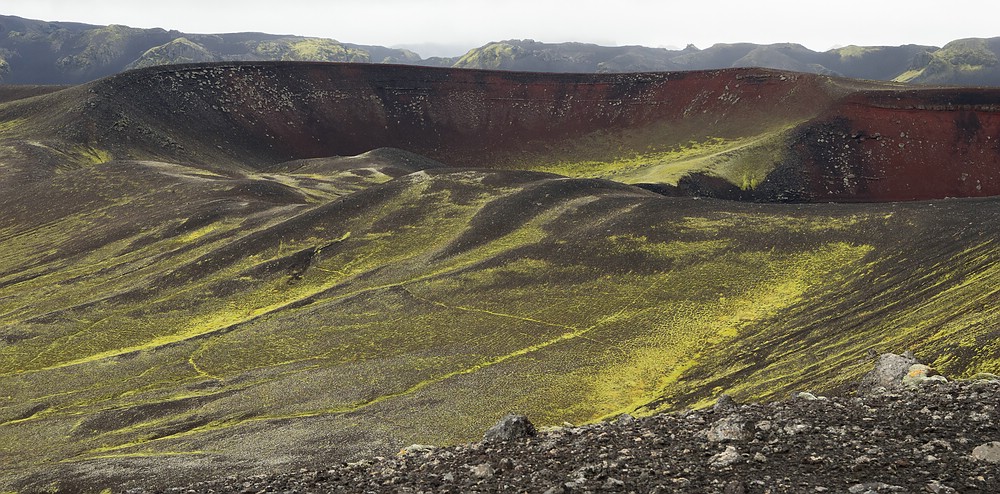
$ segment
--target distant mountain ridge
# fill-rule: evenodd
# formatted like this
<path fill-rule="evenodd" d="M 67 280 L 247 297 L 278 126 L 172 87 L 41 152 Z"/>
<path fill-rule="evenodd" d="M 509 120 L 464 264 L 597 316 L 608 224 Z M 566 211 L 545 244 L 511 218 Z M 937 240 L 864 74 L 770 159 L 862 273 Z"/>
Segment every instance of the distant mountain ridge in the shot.
<path fill-rule="evenodd" d="M 636 72 L 758 67 L 857 78 L 923 84 L 1000 86 L 1000 38 L 970 38 L 953 41 L 941 47 L 908 44 L 900 46 L 849 46 L 818 53 L 796 43 L 761 45 L 749 43 L 717 44 L 703 50 L 691 45 L 681 50 L 635 46 L 610 47 L 583 43 L 544 43 L 531 40 L 510 40 L 493 42 L 471 50 L 459 57 L 433 57 L 425 59 L 410 50 L 344 43 L 331 39 L 257 33 L 213 34 L 188 34 L 174 30 L 133 28 L 119 25 L 101 26 L 69 22 L 50 22 L 0 15 L 0 84 L 79 84 L 130 69 L 165 64 L 230 61 L 305 61 L 387 63 L 448 67 L 548 72 Z"/>
<path fill-rule="evenodd" d="M 344 43 L 329 39 L 254 33 L 214 34 L 188 34 L 173 30 L 133 28 L 121 25 L 99 26 L 66 22 L 48 22 L 0 15 L 0 84 L 80 84 L 130 69 L 166 64 L 229 61 L 267 61 L 271 60 L 384 63 L 416 63 L 422 59 L 409 50 Z"/>
<path fill-rule="evenodd" d="M 699 49 L 690 45 L 682 50 L 657 49 L 638 46 L 606 47 L 577 43 L 548 44 L 529 40 L 511 40 L 492 43 L 470 51 L 453 62 L 454 67 L 488 69 L 565 72 L 614 72 L 700 70 L 743 67 L 758 67 L 863 79 L 894 81 L 921 84 L 1000 85 L 1000 38 L 970 38 L 950 42 L 942 48 L 911 44 L 899 46 L 848 46 L 817 53 L 799 44 L 787 43 L 760 45 L 751 43 L 717 44 L 705 49 Z"/>

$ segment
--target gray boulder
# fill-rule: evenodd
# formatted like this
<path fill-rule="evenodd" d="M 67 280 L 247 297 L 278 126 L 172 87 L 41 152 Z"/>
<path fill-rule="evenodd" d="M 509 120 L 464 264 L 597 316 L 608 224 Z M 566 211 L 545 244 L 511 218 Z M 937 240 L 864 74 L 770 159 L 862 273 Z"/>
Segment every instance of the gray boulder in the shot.
<path fill-rule="evenodd" d="M 738 404 L 729 394 L 721 394 L 713 406 L 713 411 L 720 413 L 729 413 L 740 409 Z"/>
<path fill-rule="evenodd" d="M 741 461 L 743 459 L 735 447 L 730 445 L 726 447 L 725 451 L 717 454 L 710 458 L 709 463 L 710 466 L 716 468 L 723 468 L 731 466 Z"/>
<path fill-rule="evenodd" d="M 483 438 L 483 442 L 500 442 L 513 440 L 528 437 L 534 437 L 537 433 L 536 429 L 526 416 L 522 415 L 508 414 L 502 418 L 499 422 L 486 431 Z"/>
<path fill-rule="evenodd" d="M 898 390 L 903 388 L 902 378 L 909 372 L 911 366 L 920 363 L 908 352 L 903 355 L 888 353 L 880 355 L 873 369 L 863 376 L 857 390 L 859 395 L 871 395 L 877 388 L 884 388 L 888 390 Z"/>
<path fill-rule="evenodd" d="M 931 382 L 947 382 L 946 378 L 938 374 L 935 370 L 928 366 L 921 364 L 912 364 L 907 373 L 902 379 L 902 384 L 912 387 L 917 387 L 924 383 Z"/>
<path fill-rule="evenodd" d="M 706 432 L 706 437 L 709 442 L 718 442 L 741 441 L 748 439 L 750 435 L 749 431 L 751 428 L 748 423 L 748 421 L 737 415 L 732 415 L 715 422 Z"/>
<path fill-rule="evenodd" d="M 828 401 L 828 398 L 824 396 L 818 396 L 812 393 L 808 392 L 797 392 L 793 393 L 792 397 L 794 400 L 807 401 Z"/>
<path fill-rule="evenodd" d="M 995 441 L 980 445 L 974 448 L 971 455 L 973 458 L 977 460 L 995 464 L 1000 463 L 1000 442 Z"/>

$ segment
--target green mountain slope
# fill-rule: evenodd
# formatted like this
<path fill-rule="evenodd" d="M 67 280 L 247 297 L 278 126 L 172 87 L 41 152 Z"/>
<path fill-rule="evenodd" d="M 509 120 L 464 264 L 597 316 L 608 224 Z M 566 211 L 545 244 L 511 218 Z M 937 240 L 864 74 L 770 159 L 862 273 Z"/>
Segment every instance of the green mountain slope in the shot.
<path fill-rule="evenodd" d="M 993 85 L 1000 73 L 1000 38 L 985 39 L 971 38 L 950 42 L 939 50 L 930 53 L 926 66 L 915 66 L 909 71 L 897 77 L 898 81 L 927 84 Z"/>
<path fill-rule="evenodd" d="M 133 28 L 118 25 L 100 26 L 62 22 L 48 22 L 0 15 L 0 82 L 8 84 L 78 84 L 114 74 L 128 69 L 155 65 L 196 62 L 251 60 L 288 60 L 410 63 L 421 60 L 419 56 L 406 50 L 341 43 L 335 40 L 294 36 L 283 36 L 258 33 L 243 33 L 211 35 L 182 33 L 174 30 Z"/>
<path fill-rule="evenodd" d="M 575 43 L 549 44 L 528 40 L 509 40 L 493 43 L 474 49 L 454 60 L 453 66 L 465 68 L 566 72 L 613 72 L 669 70 L 700 70 L 739 67 L 760 67 L 874 80 L 891 80 L 922 84 L 999 85 L 1000 77 L 992 69 L 1000 49 L 997 38 L 957 40 L 941 48 L 917 45 L 886 47 L 851 46 L 816 52 L 792 43 L 761 45 L 749 43 L 719 44 L 700 50 L 691 46 L 681 51 L 640 47 L 605 47 Z"/>
<path fill-rule="evenodd" d="M 78 84 L 130 69 L 177 63 L 233 61 L 311 61 L 410 64 L 443 67 L 549 72 L 602 73 L 716 69 L 738 67 L 759 67 L 874 80 L 889 80 L 925 84 L 955 84 L 1000 85 L 1000 75 L 993 69 L 998 52 L 998 38 L 957 40 L 942 48 L 914 45 L 891 47 L 850 46 L 817 53 L 793 42 L 763 45 L 749 43 L 717 44 L 701 50 L 693 46 L 680 50 L 634 46 L 611 47 L 582 43 L 544 43 L 531 40 L 503 40 L 472 49 L 461 57 L 424 59 L 409 50 L 345 43 L 330 39 L 251 33 L 219 34 L 193 34 L 161 29 L 137 29 L 119 25 L 101 26 L 62 22 L 48 22 L 0 15 L 0 84 Z"/>

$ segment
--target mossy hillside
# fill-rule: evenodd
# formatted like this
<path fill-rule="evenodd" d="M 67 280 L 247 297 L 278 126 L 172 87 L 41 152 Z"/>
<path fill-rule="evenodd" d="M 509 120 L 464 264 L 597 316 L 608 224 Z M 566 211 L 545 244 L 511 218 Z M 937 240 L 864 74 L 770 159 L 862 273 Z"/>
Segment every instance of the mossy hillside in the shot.
<path fill-rule="evenodd" d="M 76 75 L 98 72 L 101 67 L 109 65 L 123 58 L 129 60 L 142 51 L 136 49 L 136 43 L 150 35 L 145 30 L 119 25 L 110 25 L 84 31 L 74 43 L 81 49 L 56 60 L 56 66 L 61 72 Z"/>
<path fill-rule="evenodd" d="M 926 84 L 983 84 L 996 74 L 1000 60 L 998 56 L 998 47 L 995 40 L 976 38 L 970 38 L 952 41 L 940 49 L 933 52 L 926 66 L 908 71 L 895 78 L 896 81 Z"/>
<path fill-rule="evenodd" d="M 50 177 L 64 170 L 95 165 L 121 156 L 114 153 L 111 148 L 99 143 L 91 136 L 82 136 L 84 129 L 93 127 L 92 123 L 66 127 L 63 122 L 78 114 L 86 105 L 86 89 L 78 87 L 64 88 L 27 88 L 20 92 L 23 96 L 0 103 L 0 168 L 3 172 L 0 183 L 16 188 L 45 177 Z"/>
<path fill-rule="evenodd" d="M 776 397 L 774 387 L 844 390 L 854 386 L 855 376 L 871 366 L 866 349 L 882 352 L 895 348 L 908 348 L 952 376 L 969 377 L 997 365 L 996 349 L 988 343 L 995 338 L 994 328 L 1000 312 L 991 302 L 999 274 L 992 266 L 997 256 L 995 239 L 984 240 L 985 218 L 972 210 L 985 204 L 966 204 L 956 201 L 942 204 L 894 205 L 881 221 L 892 230 L 903 224 L 921 239 L 920 255 L 913 256 L 913 241 L 893 235 L 868 259 L 841 271 L 825 285 L 812 289 L 812 296 L 799 303 L 796 310 L 779 313 L 767 319 L 767 331 L 756 329 L 737 339 L 712 362 L 705 362 L 686 370 L 677 385 L 666 392 L 664 398 L 653 403 L 653 408 L 668 408 L 679 401 L 709 404 L 720 389 L 755 400 Z M 929 233 L 947 222 L 964 225 L 950 230 L 941 238 Z M 928 222 L 927 210 L 940 217 Z M 994 215 L 991 201 L 988 216 Z"/>
<path fill-rule="evenodd" d="M 184 37 L 180 37 L 162 45 L 151 48 L 144 52 L 141 57 L 128 65 L 129 69 L 148 67 L 158 65 L 188 63 L 199 63 L 217 61 L 221 58 L 203 46 Z"/>
<path fill-rule="evenodd" d="M 371 63 L 370 56 L 366 51 L 346 46 L 334 40 L 318 38 L 283 38 L 278 40 L 261 42 L 254 47 L 254 54 L 269 60 L 306 61 L 348 62 Z"/>
<path fill-rule="evenodd" d="M 803 98 L 796 90 L 784 97 L 780 112 L 760 112 L 743 103 L 759 97 L 752 88 L 727 87 L 713 91 L 707 90 L 693 96 L 677 119 L 651 123 L 638 128 L 601 130 L 567 142 L 550 142 L 545 145 L 546 152 L 536 156 L 530 154 L 506 167 L 544 171 L 575 177 L 597 177 L 629 183 L 663 183 L 676 185 L 681 178 L 698 172 L 719 177 L 742 189 L 752 189 L 762 182 L 770 172 L 787 158 L 788 141 L 796 128 L 813 117 L 823 104 L 813 106 L 785 101 Z M 844 88 L 830 84 L 830 93 L 844 92 Z"/>
<path fill-rule="evenodd" d="M 268 456 L 296 462 L 322 451 L 344 455 L 420 442 L 447 443 L 472 439 L 507 409 L 525 410 L 541 424 L 588 421 L 622 412 L 699 404 L 725 389 L 743 397 L 780 395 L 796 388 L 830 389 L 862 371 L 857 359 L 889 333 L 893 345 L 953 358 L 940 364 L 961 374 L 995 367 L 998 354 L 988 346 L 955 352 L 948 346 L 988 332 L 996 314 L 984 302 L 997 273 L 985 268 L 995 259 L 995 233 L 986 228 L 1000 208 L 995 201 L 950 201 L 944 215 L 931 204 L 868 206 L 787 206 L 664 198 L 622 185 L 523 172 L 428 171 L 401 177 L 333 200 L 294 205 L 259 202 L 255 214 L 237 208 L 206 217 L 204 209 L 241 178 L 180 174 L 183 169 L 156 165 L 130 188 L 112 181 L 103 198 L 79 213 L 104 246 L 73 254 L 71 242 L 48 257 L 16 259 L 61 230 L 6 228 L 10 273 L 0 284 L 4 318 L 0 433 L 6 454 L 17 459 L 2 476 L 9 485 L 35 471 L 41 480 L 54 462 L 83 476 L 119 471 L 125 459 L 145 473 L 153 461 L 184 471 Z M 164 208 L 161 195 L 128 200 L 146 181 L 169 178 L 182 196 L 207 195 L 206 203 Z M 102 234 L 101 214 L 118 218 L 120 223 L 156 221 L 127 235 Z M 917 317 L 935 321 L 954 306 L 971 308 L 968 317 L 941 319 L 940 330 L 916 325 Z M 30 266 L 41 277 L 14 281 L 18 266 Z M 909 277 L 913 266 L 926 266 L 907 288 L 888 289 Z M 920 299 L 937 301 L 931 306 L 909 315 Z M 73 172 L 83 174 L 109 169 L 114 163 Z M 121 210 L 102 210 L 100 204 L 124 202 Z M 831 381 L 827 367 L 849 374 Z"/>
<path fill-rule="evenodd" d="M 187 176 L 176 182 L 178 167 L 158 170 L 168 172 L 150 174 L 169 185 L 153 194 L 138 188 L 143 186 L 131 180 L 143 173 L 122 172 L 121 165 L 112 163 L 100 169 L 103 180 L 93 180 L 95 173 L 85 170 L 63 176 L 65 182 L 56 182 L 52 188 L 37 194 L 33 199 L 45 200 L 46 196 L 77 195 L 77 202 L 57 202 L 60 207 L 92 207 L 90 214 L 75 214 L 52 220 L 45 216 L 38 218 L 41 223 L 33 227 L 26 220 L 20 229 L 10 229 L 5 242 L 4 271 L 9 284 L 18 286 L 22 290 L 4 300 L 10 324 L 17 323 L 25 331 L 53 313 L 72 313 L 95 293 L 101 293 L 112 307 L 117 299 L 129 299 L 130 293 L 170 289 L 168 271 L 182 272 L 207 261 L 203 257 L 217 247 L 219 241 L 230 242 L 245 234 L 245 230 L 263 229 L 296 213 L 305 205 L 270 204 L 251 196 L 232 196 L 231 192 L 238 180 Z M 183 303 L 168 295 L 158 301 L 162 325 L 166 327 L 192 320 L 183 310 Z M 123 338 L 110 347 L 131 341 L 131 337 L 103 330 L 124 323 L 111 311 L 86 329 L 98 337 Z M 146 226 L 109 223 L 110 218 L 141 218 L 163 223 Z M 57 332 L 47 331 L 44 337 L 33 338 L 30 345 L 57 346 L 50 338 L 57 337 Z M 49 358 L 60 358 L 45 350 L 32 357 L 33 366 L 45 366 Z M 57 292 L 62 296 L 33 301 L 29 294 Z M 202 198 L 164 209 L 164 198 L 168 203 L 197 196 Z M 275 255 L 279 257 L 289 253 L 277 242 Z M 73 336 L 85 348 L 83 330 Z M 58 217 L 60 210 L 56 207 L 45 212 Z M 40 252 L 36 245 L 46 245 L 50 248 Z M 15 352 L 7 357 L 20 361 Z M 83 269 L 67 269 L 77 263 Z M 92 180 L 79 181 L 87 174 Z M 24 198 L 14 196 L 12 203 Z M 147 168 L 140 164 L 138 172 Z"/>
<path fill-rule="evenodd" d="M 952 65 L 963 67 L 990 67 L 995 66 L 999 61 L 997 55 L 990 47 L 988 39 L 971 38 L 970 39 L 958 40 L 949 43 L 939 50 L 934 53 L 935 57 Z"/>
<path fill-rule="evenodd" d="M 201 208 L 219 200 L 210 198 L 233 187 L 224 178 L 205 173 L 174 166 L 153 166 L 159 178 L 184 178 L 165 189 L 154 187 L 159 196 L 128 187 L 140 184 L 128 183 L 144 174 L 114 173 L 112 164 L 102 168 L 83 170 L 65 176 L 67 190 L 53 189 L 58 195 L 100 196 L 92 213 L 53 222 L 40 218 L 41 228 L 22 223 L 23 229 L 11 228 L 5 245 L 51 245 L 54 239 L 63 238 L 67 245 L 85 241 L 74 235 L 82 230 L 107 242 L 105 246 L 63 250 L 47 251 L 45 260 L 18 255 L 19 249 L 4 248 L 10 275 L 4 284 L 15 296 L 5 298 L 5 341 L 22 342 L 20 346 L 3 348 L 6 369 L 21 372 L 20 376 L 37 376 L 29 370 L 49 366 L 50 372 L 71 371 L 96 363 L 98 375 L 110 370 L 99 362 L 115 361 L 122 355 L 131 355 L 184 338 L 156 334 L 161 327 L 188 328 L 188 334 L 207 324 L 224 324 L 237 319 L 199 316 L 184 310 L 185 296 L 161 298 L 149 292 L 174 267 L 196 264 L 221 241 L 232 241 L 242 229 L 265 228 L 271 219 L 263 216 L 267 210 L 237 220 L 226 214 L 203 226 L 185 226 L 204 214 Z M 128 395 L 141 403 L 154 395 L 153 404 L 163 401 L 161 389 L 193 380 L 172 376 L 171 365 L 156 364 L 117 382 L 82 385 L 63 395 L 70 403 L 28 412 L 16 412 L 8 426 L 49 416 L 57 409 L 63 410 Z M 164 224 L 138 230 L 136 234 L 122 238 L 120 230 L 108 232 L 109 219 L 140 218 Z M 163 208 L 163 199 L 175 194 L 181 197 L 209 196 L 180 208 Z M 135 311 L 125 301 L 139 293 L 159 299 L 148 302 L 154 308 Z M 41 401 L 51 392 L 50 387 L 29 379 L 24 388 L 16 384 L 4 389 L 42 392 Z M 53 317 L 63 320 L 62 326 L 74 326 L 67 334 L 41 321 Z M 89 174 L 105 170 L 104 180 L 80 180 L 82 174 Z M 16 261 L 26 262 L 36 274 L 14 267 Z M 56 204 L 86 208 L 88 200 Z M 151 326 L 133 326 L 129 322 L 142 322 L 146 317 L 155 323 Z M 282 216 L 296 213 L 283 206 L 274 209 Z M 40 295 L 48 293 L 56 296 L 31 301 L 31 294 Z M 182 358 L 184 371 L 189 373 L 193 364 Z M 251 212 L 244 207 L 231 211 L 242 216 Z M 221 308 L 213 305 L 204 310 L 217 313 Z M 179 399 L 173 392 L 167 399 L 168 403 Z M 60 269 L 77 262 L 81 268 Z M 97 195 L 87 189 L 98 185 Z M 145 382 L 152 382 L 152 391 L 146 389 Z M 101 208 L 101 199 L 112 203 Z M 160 218 L 178 215 L 180 220 Z M 99 317 L 74 314 L 89 312 Z M 65 381 L 79 384 L 77 377 Z M 139 185 L 148 191 L 149 182 Z M 199 373 L 195 381 L 204 379 Z"/>
<path fill-rule="evenodd" d="M 677 112 L 670 117 L 635 127 L 621 128 L 612 126 L 574 139 L 534 143 L 526 140 L 523 156 L 513 157 L 499 163 L 500 167 L 544 171 L 575 177 L 597 177 L 630 183 L 660 183 L 675 184 L 685 176 L 703 174 L 722 178 L 738 188 L 751 189 L 763 182 L 768 173 L 787 158 L 788 142 L 797 127 L 815 117 L 830 96 L 857 90 L 832 83 L 823 83 L 822 94 L 805 102 L 809 89 L 804 86 L 780 95 L 780 111 L 758 111 L 753 104 L 768 92 L 738 79 L 731 84 L 681 96 L 667 104 Z M 542 148 L 543 152 L 527 151 L 535 147 Z"/>
<path fill-rule="evenodd" d="M 904 72 L 900 74 L 892 80 L 896 82 L 907 83 L 911 82 L 916 79 L 924 73 L 925 68 L 921 68 L 919 69 L 911 69 Z"/>
<path fill-rule="evenodd" d="M 452 66 L 458 68 L 497 69 L 506 67 L 514 61 L 518 56 L 523 54 L 524 50 L 517 46 L 503 42 L 494 42 L 479 48 L 471 50 L 456 61 Z"/>

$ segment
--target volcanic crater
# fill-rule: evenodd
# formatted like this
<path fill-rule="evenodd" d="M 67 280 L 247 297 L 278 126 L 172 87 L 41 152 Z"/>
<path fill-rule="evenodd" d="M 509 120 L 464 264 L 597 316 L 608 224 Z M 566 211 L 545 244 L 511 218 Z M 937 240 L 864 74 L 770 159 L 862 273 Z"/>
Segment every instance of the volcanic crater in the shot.
<path fill-rule="evenodd" d="M 266 473 L 381 454 L 412 444 L 454 444 L 474 439 L 506 411 L 519 410 L 541 425 L 595 422 L 627 413 L 642 415 L 709 405 L 724 391 L 742 401 L 775 399 L 797 390 L 846 393 L 865 369 L 869 352 L 911 349 L 950 377 L 1000 371 L 998 269 L 1000 90 L 925 88 L 759 69 L 633 74 L 541 74 L 355 64 L 228 63 L 145 68 L 80 86 L 0 90 L 0 391 L 0 490 L 154 488 L 232 474 Z"/>

